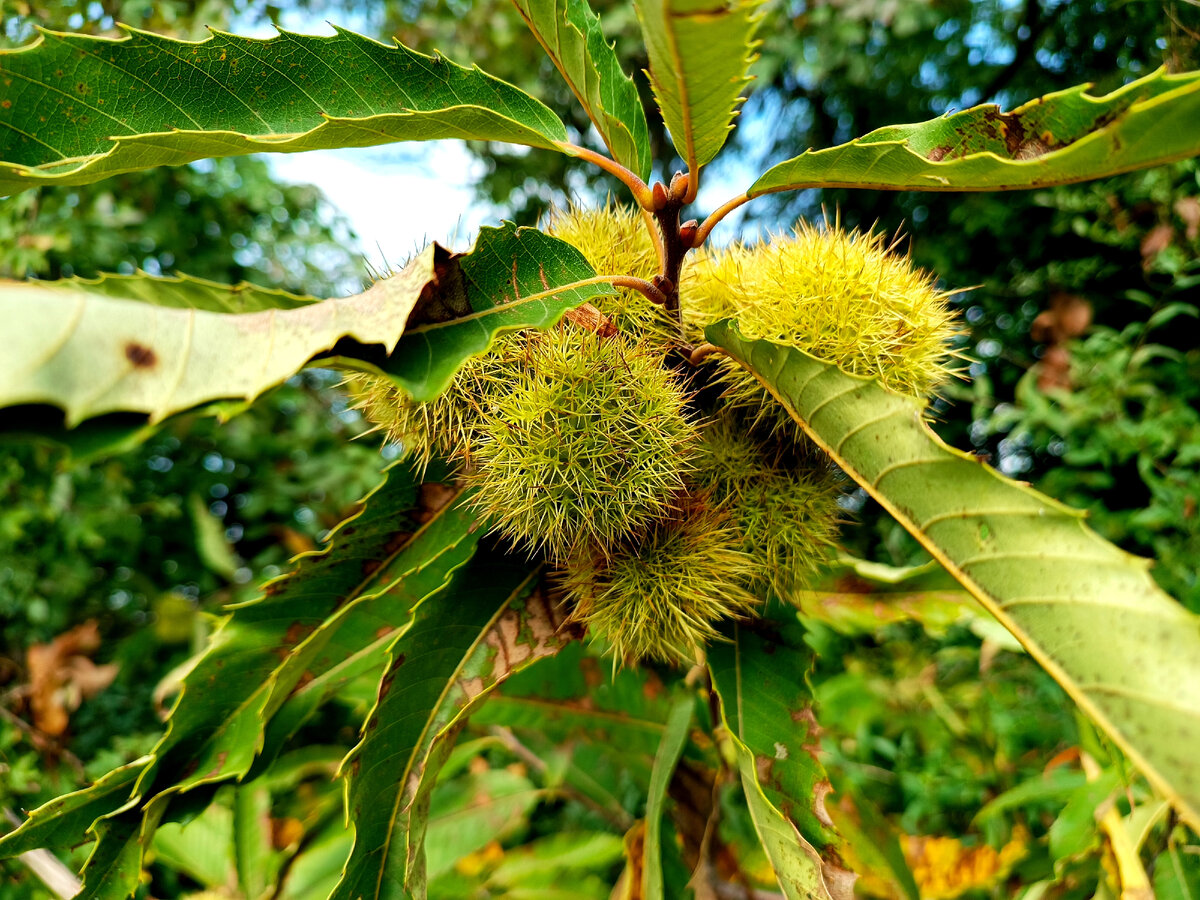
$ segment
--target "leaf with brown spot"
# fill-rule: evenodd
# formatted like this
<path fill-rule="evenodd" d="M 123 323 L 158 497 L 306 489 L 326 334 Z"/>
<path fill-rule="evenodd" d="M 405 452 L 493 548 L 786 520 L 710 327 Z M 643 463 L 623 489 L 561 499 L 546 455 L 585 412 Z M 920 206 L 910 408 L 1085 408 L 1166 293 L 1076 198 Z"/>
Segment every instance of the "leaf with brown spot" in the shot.
<path fill-rule="evenodd" d="M 836 187 L 936 191 L 985 191 L 1023 189 L 1088 180 L 1195 156 L 1200 150 L 1200 72 L 1170 74 L 1161 69 L 1099 98 L 1088 93 L 1089 84 L 1066 89 L 1027 103 L 1006 114 L 993 105 L 980 106 L 922 123 L 882 127 L 846 144 L 807 152 L 770 168 L 747 191 L 748 196 L 813 187 Z"/>
<path fill-rule="evenodd" d="M 841 900 L 853 897 L 854 876 L 842 862 L 843 840 L 833 827 L 825 807 L 829 779 L 813 751 L 815 720 L 811 715 L 813 699 L 806 678 L 812 664 L 812 652 L 803 642 L 802 631 L 795 622 L 764 622 L 762 633 L 734 624 L 728 631 L 729 642 L 712 644 L 707 654 L 713 686 L 721 702 L 721 720 L 736 750 L 739 770 L 754 825 L 775 870 L 783 893 L 791 900 Z"/>
<path fill-rule="evenodd" d="M 418 605 L 412 626 L 394 642 L 391 651 L 396 661 L 383 680 L 392 679 L 390 690 L 383 691 L 369 717 L 379 722 L 342 762 L 342 776 L 348 778 L 348 817 L 355 827 L 354 848 L 331 900 L 355 900 L 385 896 L 385 887 L 403 886 L 414 895 L 423 896 L 425 877 L 423 841 L 430 793 L 439 769 L 459 729 L 482 698 L 513 673 L 561 649 L 579 637 L 573 628 L 565 625 L 565 615 L 538 585 L 540 569 L 518 558 L 482 552 L 456 574 L 446 596 Z"/>
<path fill-rule="evenodd" d="M 125 356 L 135 368 L 153 368 L 157 362 L 157 356 L 151 348 L 145 346 L 135 342 L 129 342 L 125 347 Z"/>
<path fill-rule="evenodd" d="M 68 428 L 105 413 L 145 413 L 154 421 L 220 399 L 252 400 L 312 362 L 320 361 L 387 375 L 415 399 L 427 402 L 442 392 L 464 360 L 487 351 L 500 332 L 553 325 L 569 310 L 594 297 L 615 293 L 611 285 L 595 281 L 595 272 L 577 248 L 541 232 L 508 223 L 498 228 L 482 228 L 471 252 L 453 255 L 432 243 L 399 272 L 352 296 L 319 300 L 244 286 L 225 287 L 194 279 L 139 276 L 21 282 L 0 280 L 0 317 L 15 324 L 0 360 L 0 407 L 42 403 L 63 409 Z"/>

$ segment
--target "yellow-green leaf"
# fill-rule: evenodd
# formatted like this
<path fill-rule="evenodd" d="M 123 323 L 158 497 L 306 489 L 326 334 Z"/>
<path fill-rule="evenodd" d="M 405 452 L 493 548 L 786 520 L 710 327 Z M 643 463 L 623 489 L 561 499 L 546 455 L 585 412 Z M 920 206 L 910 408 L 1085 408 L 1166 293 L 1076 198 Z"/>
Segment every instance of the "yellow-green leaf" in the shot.
<path fill-rule="evenodd" d="M 387 374 L 416 399 L 426 401 L 440 393 L 466 358 L 486 351 L 500 331 L 553 325 L 568 309 L 614 289 L 598 280 L 581 253 L 567 243 L 532 229 L 509 225 L 483 229 L 471 252 L 455 255 L 433 243 L 401 271 L 350 297 L 318 300 L 241 285 L 227 288 L 194 279 L 142 277 L 87 280 L 0 282 L 0 317 L 14 324 L 0 366 L 0 406 L 50 404 L 64 409 L 68 426 L 108 412 L 148 413 L 153 421 L 213 400 L 232 398 L 251 400 L 319 357 Z"/>
<path fill-rule="evenodd" d="M 1026 648 L 1094 721 L 1102 727 L 1193 826 L 1200 824 L 1200 642 L 1200 619 L 1164 594 L 1149 576 L 1148 563 L 1107 543 L 1085 525 L 1082 514 L 1005 477 L 969 455 L 948 447 L 927 427 L 919 400 L 890 392 L 872 380 L 856 377 L 793 348 L 743 338 L 730 320 L 709 326 L 707 338 L 753 372 L 816 442 L 940 561 Z"/>
<path fill-rule="evenodd" d="M 252 399 L 297 371 L 318 354 L 331 349 L 345 336 L 364 344 L 382 344 L 390 353 L 404 331 L 409 315 L 433 276 L 435 245 L 429 246 L 401 272 L 351 297 L 236 313 L 212 311 L 210 291 L 201 292 L 195 306 L 180 298 L 194 283 L 144 276 L 138 291 L 155 295 L 155 303 L 110 294 L 111 282 L 60 281 L 0 282 L 0 316 L 12 324 L 5 353 L 0 359 L 0 406 L 41 403 L 62 407 L 70 426 L 90 417 L 114 411 L 148 413 L 154 421 L 209 401 L 226 398 Z"/>

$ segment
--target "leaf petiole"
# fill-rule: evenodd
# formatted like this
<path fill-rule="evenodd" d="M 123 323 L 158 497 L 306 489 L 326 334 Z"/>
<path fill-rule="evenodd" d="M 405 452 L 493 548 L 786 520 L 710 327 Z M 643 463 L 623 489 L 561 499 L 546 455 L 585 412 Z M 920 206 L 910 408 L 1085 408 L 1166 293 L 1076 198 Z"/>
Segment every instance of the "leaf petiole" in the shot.
<path fill-rule="evenodd" d="M 747 193 L 735 197 L 725 203 L 712 212 L 697 229 L 694 236 L 692 246 L 697 247 L 702 246 L 712 229 L 728 214 L 742 205 L 752 199 Z"/>
<path fill-rule="evenodd" d="M 567 142 L 556 142 L 555 146 L 562 151 L 592 163 L 615 177 L 627 186 L 633 194 L 636 201 L 642 209 L 654 211 L 655 201 L 652 190 L 635 174 L 627 168 L 609 157 L 586 148 Z"/>

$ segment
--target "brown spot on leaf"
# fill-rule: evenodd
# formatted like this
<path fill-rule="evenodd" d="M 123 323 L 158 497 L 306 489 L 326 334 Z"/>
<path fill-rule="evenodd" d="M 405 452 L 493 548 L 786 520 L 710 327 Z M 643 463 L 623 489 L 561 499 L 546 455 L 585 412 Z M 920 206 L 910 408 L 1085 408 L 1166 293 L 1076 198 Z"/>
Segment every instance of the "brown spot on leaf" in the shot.
<path fill-rule="evenodd" d="M 294 646 L 315 629 L 310 625 L 305 625 L 299 622 L 293 622 L 286 631 L 284 636 L 283 643 L 287 646 Z"/>
<path fill-rule="evenodd" d="M 806 728 L 805 740 L 801 747 L 817 760 L 820 749 L 819 739 L 823 732 L 818 722 L 811 706 L 804 706 L 791 712 L 791 719 L 798 724 L 803 724 Z"/>
<path fill-rule="evenodd" d="M 424 324 L 444 322 L 467 315 L 473 311 L 468 298 L 465 280 L 457 255 L 436 244 L 434 252 L 433 273 L 431 280 L 425 285 L 407 321 L 408 328 Z"/>
<path fill-rule="evenodd" d="M 1023 142 L 1017 149 L 1014 158 L 1018 160 L 1028 160 L 1036 158 L 1049 152 L 1050 148 L 1044 141 L 1036 137 Z"/>
<path fill-rule="evenodd" d="M 609 338 L 615 336 L 618 332 L 616 325 L 596 307 L 588 302 L 575 309 L 569 310 L 565 313 L 565 317 L 571 324 L 595 333 L 599 338 Z"/>
<path fill-rule="evenodd" d="M 136 342 L 130 341 L 125 346 L 124 351 L 126 359 L 136 368 L 153 368 L 157 363 L 157 357 L 154 351 L 150 348 Z"/>
<path fill-rule="evenodd" d="M 774 761 L 765 755 L 756 755 L 755 760 L 756 773 L 758 780 L 761 784 L 772 784 L 772 773 Z"/>
<path fill-rule="evenodd" d="M 401 551 L 409 542 L 412 536 L 410 532 L 399 532 L 390 537 L 384 548 L 385 555 L 389 557 Z"/>
<path fill-rule="evenodd" d="M 826 808 L 826 799 L 833 791 L 831 784 L 827 781 L 822 781 L 815 786 L 814 791 L 813 812 L 821 823 L 827 827 L 831 828 L 836 827 Z"/>
<path fill-rule="evenodd" d="M 228 755 L 228 751 L 222 751 L 217 754 L 216 762 L 214 766 L 205 776 L 206 778 L 215 777 L 221 774 Z"/>
<path fill-rule="evenodd" d="M 935 162 L 939 162 L 943 160 L 952 148 L 949 144 L 948 145 L 935 147 L 927 154 L 927 158 L 931 161 Z"/>
<path fill-rule="evenodd" d="M 415 517 L 420 524 L 424 524 L 429 521 L 458 495 L 459 490 L 453 486 L 436 482 L 428 482 L 422 484 L 419 491 L 418 507 Z"/>
<path fill-rule="evenodd" d="M 378 693 L 378 700 L 382 701 L 389 693 L 395 678 L 397 668 L 403 664 L 405 658 L 402 653 L 394 662 L 382 680 L 380 686 Z"/>

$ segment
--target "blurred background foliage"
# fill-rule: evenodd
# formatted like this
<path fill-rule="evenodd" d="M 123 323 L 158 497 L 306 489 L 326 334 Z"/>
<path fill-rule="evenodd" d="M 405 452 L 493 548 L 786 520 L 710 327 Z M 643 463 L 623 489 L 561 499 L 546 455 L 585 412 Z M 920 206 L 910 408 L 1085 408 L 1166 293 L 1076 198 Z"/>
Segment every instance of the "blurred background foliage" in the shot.
<path fill-rule="evenodd" d="M 202 645 L 217 613 L 316 542 L 375 482 L 383 461 L 371 440 L 350 441 L 364 427 L 326 372 L 298 377 L 223 424 L 200 416 L 178 418 L 137 449 L 101 458 L 71 455 L 65 447 L 5 442 L 0 457 L 0 807 L 26 810 L 145 752 L 158 736 L 176 670 Z M 839 216 L 844 225 L 903 233 L 915 259 L 961 293 L 969 376 L 935 402 L 939 431 L 1011 474 L 1091 514 L 1092 525 L 1123 548 L 1155 559 L 1154 575 L 1169 593 L 1200 612 L 1200 166 L 1192 161 L 1094 183 L 1006 195 L 814 191 L 765 197 L 718 230 L 717 241 L 784 230 L 799 217 Z M 1120 814 L 1145 826 L 1147 863 L 1200 874 L 1183 836 L 1049 678 L 984 622 L 924 619 L 872 627 L 824 621 L 808 619 L 826 758 L 846 814 L 865 832 L 884 821 L 926 896 L 1016 896 L 1016 885 L 1041 885 L 1041 897 L 1102 897 L 1112 867 L 1091 815 L 1108 780 L 1123 785 Z M 1200 8 L 1187 0 L 792 0 L 768 6 L 756 84 L 727 154 L 710 169 L 702 202 L 710 207 L 743 189 L 764 164 L 900 121 L 917 121 L 980 102 L 1016 103 L 1086 80 L 1104 91 L 1165 64 L 1176 71 L 1200 66 Z M 632 740 L 616 752 L 566 713 L 579 698 L 643 722 L 663 721 L 677 678 L 650 670 L 615 677 L 583 653 L 553 659 L 510 683 L 474 722 L 442 777 L 431 832 L 443 821 L 445 859 L 431 859 L 434 896 L 506 896 L 519 885 L 573 883 L 579 896 L 604 897 L 623 857 L 617 830 L 636 818 L 656 743 Z M 279 183 L 263 159 L 237 158 L 114 178 L 92 186 L 35 190 L 0 201 L 0 277 L 49 278 L 141 269 L 330 295 L 358 286 L 368 275 L 348 224 L 317 187 Z M 17 46 L 35 37 L 34 25 L 113 35 L 115 22 L 200 39 L 206 26 L 232 28 L 285 16 L 330 20 L 472 62 L 529 90 L 562 114 L 581 142 L 599 146 L 571 97 L 506 0 L 387 0 L 365 10 L 352 4 L 0 0 L 0 45 Z M 311 897 L 337 873 L 347 850 L 333 768 L 354 737 L 353 710 L 368 702 L 374 686 L 363 684 L 301 738 L 265 795 L 230 792 L 191 826 L 163 828 L 149 891 L 155 896 L 237 896 L 232 824 L 249 808 L 271 812 L 261 851 L 262 873 L 284 873 L 282 896 Z M 521 222 L 536 222 L 549 205 L 616 192 L 607 177 L 562 156 L 477 145 L 487 168 L 477 191 Z M 846 553 L 898 567 L 923 563 L 920 548 L 861 495 L 848 497 L 858 524 L 844 530 Z M 746 873 L 759 865 L 744 808 L 723 791 L 721 837 Z M 646 66 L 627 4 L 594 2 L 630 71 Z M 23 866 L 5 862 L 0 899 L 48 896 Z M 532 700 L 564 710 L 560 735 L 521 717 Z M 882 896 L 904 896 L 904 878 L 880 863 L 866 888 Z M 657 159 L 671 152 L 660 121 L 651 117 Z M 862 597 L 879 588 L 856 578 Z"/>

